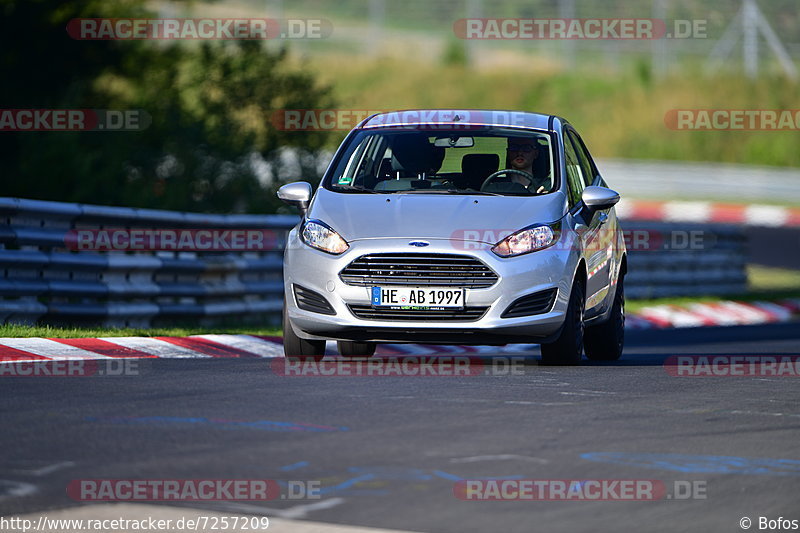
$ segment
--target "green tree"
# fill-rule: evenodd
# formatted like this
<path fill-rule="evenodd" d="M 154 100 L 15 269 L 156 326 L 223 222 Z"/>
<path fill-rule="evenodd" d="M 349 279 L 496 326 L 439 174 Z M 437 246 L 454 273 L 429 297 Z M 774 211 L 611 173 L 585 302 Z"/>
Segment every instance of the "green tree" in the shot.
<path fill-rule="evenodd" d="M 142 0 L 49 2 L 42 0 L 0 0 L 2 46 L 0 60 L 4 80 L 0 87 L 0 105 L 4 108 L 60 108 L 141 109 L 153 119 L 148 129 L 137 132 L 52 132 L 0 133 L 0 195 L 31 198 L 196 211 L 239 212 L 266 212 L 278 207 L 272 193 L 282 178 L 317 178 L 316 159 L 327 138 L 320 132 L 286 132 L 275 129 L 269 120 L 274 109 L 331 107 L 330 89 L 318 85 L 310 73 L 289 67 L 286 50 L 269 50 L 259 41 L 223 41 L 196 43 L 145 41 L 76 41 L 67 36 L 66 25 L 70 19 L 84 17 L 153 17 Z M 280 153 L 290 147 L 299 158 L 301 176 L 288 176 Z M 277 181 L 264 180 L 266 168 Z"/>

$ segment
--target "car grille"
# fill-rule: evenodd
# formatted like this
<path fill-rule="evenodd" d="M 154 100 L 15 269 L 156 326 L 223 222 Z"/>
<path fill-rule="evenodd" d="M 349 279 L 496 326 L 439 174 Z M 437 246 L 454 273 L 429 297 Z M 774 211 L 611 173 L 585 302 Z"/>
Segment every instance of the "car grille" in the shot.
<path fill-rule="evenodd" d="M 548 312 L 552 307 L 558 290 L 554 288 L 521 297 L 514 302 L 502 313 L 501 318 L 510 318 L 534 315 Z"/>
<path fill-rule="evenodd" d="M 380 286 L 384 285 L 405 286 L 453 286 L 477 289 L 490 287 L 497 282 L 498 276 L 488 267 L 480 261 L 472 257 L 452 254 L 372 254 L 359 257 L 341 271 L 340 277 L 345 284 L 357 286 Z"/>
<path fill-rule="evenodd" d="M 481 318 L 489 307 L 468 307 L 461 309 L 423 310 L 374 308 L 369 305 L 349 305 L 350 310 L 356 317 L 367 320 L 412 321 L 428 320 L 445 321 L 475 321 Z"/>

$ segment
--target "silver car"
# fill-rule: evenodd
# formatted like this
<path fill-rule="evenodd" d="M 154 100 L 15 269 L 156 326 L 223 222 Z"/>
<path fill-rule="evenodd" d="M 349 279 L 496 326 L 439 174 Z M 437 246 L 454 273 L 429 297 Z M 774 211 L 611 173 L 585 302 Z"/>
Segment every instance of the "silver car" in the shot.
<path fill-rule="evenodd" d="M 322 358 L 326 340 L 336 340 L 342 356 L 371 356 L 380 342 L 479 345 L 539 343 L 545 364 L 578 364 L 584 352 L 592 360 L 616 360 L 622 353 L 624 337 L 624 279 L 627 254 L 614 209 L 620 195 L 607 188 L 580 136 L 568 122 L 556 116 L 502 111 L 460 110 L 418 110 L 376 114 L 362 121 L 342 142 L 315 193 L 307 182 L 288 183 L 279 190 L 278 197 L 301 210 L 302 220 L 288 235 L 284 261 L 285 300 L 283 318 L 285 355 Z"/>

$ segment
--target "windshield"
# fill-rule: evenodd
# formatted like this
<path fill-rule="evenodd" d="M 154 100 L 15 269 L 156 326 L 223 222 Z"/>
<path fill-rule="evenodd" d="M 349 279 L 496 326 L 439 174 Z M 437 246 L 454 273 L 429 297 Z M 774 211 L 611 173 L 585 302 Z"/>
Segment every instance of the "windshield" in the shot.
<path fill-rule="evenodd" d="M 358 133 L 350 142 L 339 158 L 333 171 L 326 179 L 324 186 L 334 191 L 359 193 L 476 194 L 514 196 L 530 196 L 546 194 L 556 190 L 552 161 L 552 144 L 550 134 L 501 128 L 483 128 L 478 131 L 461 130 L 414 131 L 402 130 L 365 130 Z"/>

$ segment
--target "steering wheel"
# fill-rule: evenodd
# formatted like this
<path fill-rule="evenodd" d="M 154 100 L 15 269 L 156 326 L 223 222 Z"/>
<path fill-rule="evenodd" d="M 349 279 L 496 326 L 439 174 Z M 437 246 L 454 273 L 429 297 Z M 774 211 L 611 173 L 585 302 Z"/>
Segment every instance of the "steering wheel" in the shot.
<path fill-rule="evenodd" d="M 506 174 L 517 174 L 522 176 L 529 181 L 529 185 L 533 183 L 534 179 L 533 175 L 527 172 L 521 170 L 513 169 L 502 169 L 504 170 L 499 170 L 493 173 L 486 178 L 481 187 L 480 190 L 484 190 L 491 181 L 500 176 Z"/>

